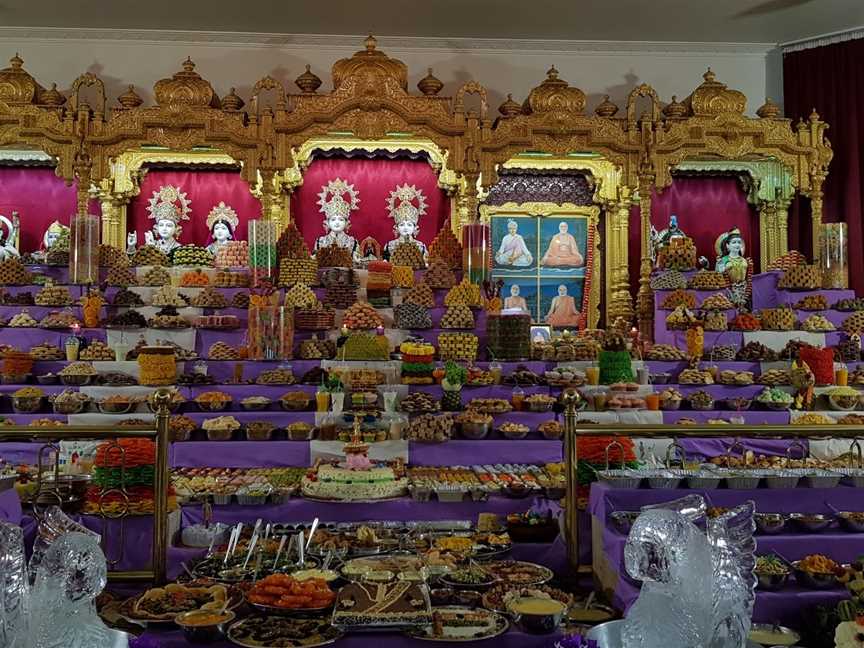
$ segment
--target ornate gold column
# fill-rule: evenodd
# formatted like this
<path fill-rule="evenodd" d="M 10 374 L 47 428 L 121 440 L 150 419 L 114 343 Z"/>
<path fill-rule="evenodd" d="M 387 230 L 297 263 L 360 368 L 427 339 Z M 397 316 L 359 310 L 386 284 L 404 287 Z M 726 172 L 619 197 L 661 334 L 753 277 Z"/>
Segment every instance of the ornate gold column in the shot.
<path fill-rule="evenodd" d="M 759 256 L 763 268 L 777 256 L 778 240 L 778 235 L 776 213 L 776 203 L 769 201 L 761 201 L 758 207 L 760 234 L 760 245 Z"/>
<path fill-rule="evenodd" d="M 791 203 L 790 199 L 778 197 L 774 204 L 775 206 L 775 227 L 779 235 L 776 242 L 775 255 L 768 260 L 768 263 L 772 262 L 778 256 L 785 255 L 789 250 L 788 215 L 788 210 Z M 762 269 L 764 272 L 764 265 Z"/>
<path fill-rule="evenodd" d="M 80 150 L 76 155 L 73 164 L 74 173 L 77 181 L 76 190 L 77 215 L 88 215 L 88 204 L 90 196 L 90 191 L 92 164 L 89 154 Z"/>
<path fill-rule="evenodd" d="M 618 199 L 606 203 L 606 299 L 607 327 L 618 318 L 622 317 L 631 323 L 634 318 L 633 300 L 630 293 L 628 252 L 630 208 L 632 204 L 632 193 L 630 187 L 622 186 L 618 188 Z"/>
<path fill-rule="evenodd" d="M 813 263 L 818 265 L 820 254 L 820 239 L 823 210 L 823 193 L 822 188 L 826 175 L 823 171 L 816 171 L 811 176 L 811 188 L 808 195 L 810 196 L 812 220 L 811 225 L 812 229 Z"/>
<path fill-rule="evenodd" d="M 640 255 L 641 253 L 639 288 L 637 300 L 637 312 L 640 334 L 644 340 L 653 340 L 653 293 L 650 287 L 650 276 L 652 268 L 652 262 L 650 257 L 651 199 L 651 192 L 654 186 L 655 178 L 654 171 L 647 159 L 640 163 L 639 177 L 640 231 Z"/>

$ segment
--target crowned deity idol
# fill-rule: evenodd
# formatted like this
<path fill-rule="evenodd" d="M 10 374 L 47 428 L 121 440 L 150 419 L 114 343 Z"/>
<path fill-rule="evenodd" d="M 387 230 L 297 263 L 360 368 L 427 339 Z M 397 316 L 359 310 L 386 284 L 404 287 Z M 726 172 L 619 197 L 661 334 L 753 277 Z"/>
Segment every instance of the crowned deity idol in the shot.
<path fill-rule="evenodd" d="M 736 283 L 742 280 L 747 271 L 748 261 L 744 256 L 745 250 L 745 243 L 739 229 L 735 228 L 722 234 L 715 240 L 715 251 L 717 255 L 715 269 L 719 272 L 728 272 Z"/>
<path fill-rule="evenodd" d="M 419 220 L 426 212 L 428 205 L 422 190 L 406 183 L 391 191 L 387 200 L 387 206 L 390 216 L 394 221 L 394 233 L 398 236 L 386 244 L 383 255 L 385 259 L 390 259 L 399 244 L 406 243 L 412 244 L 418 248 L 426 261 L 428 254 L 427 246 L 416 238 L 419 231 Z"/>
<path fill-rule="evenodd" d="M 335 245 L 350 250 L 355 260 L 359 260 L 359 247 L 356 239 L 346 233 L 350 226 L 350 213 L 358 208 L 360 200 L 358 194 L 353 185 L 341 179 L 337 178 L 321 188 L 318 204 L 324 216 L 323 226 L 327 233 L 323 236 L 317 238 L 313 250 L 313 255 L 320 249 Z"/>
<path fill-rule="evenodd" d="M 145 232 L 145 239 L 146 245 L 153 246 L 168 255 L 175 249 L 181 246 L 177 239 L 182 231 L 180 221 L 189 220 L 189 215 L 191 202 L 180 188 L 167 185 L 154 192 L 149 201 L 148 211 L 150 219 L 154 220 L 153 231 Z"/>
<path fill-rule="evenodd" d="M 206 248 L 211 254 L 215 255 L 219 249 L 225 246 L 228 242 L 232 240 L 237 227 L 239 223 L 239 218 L 235 210 L 221 201 L 218 205 L 214 206 L 207 218 L 206 224 L 211 233 L 212 242 Z"/>
<path fill-rule="evenodd" d="M 0 213 L 0 260 L 15 257 L 21 257 L 16 245 L 16 241 L 20 223 L 18 213 L 13 211 L 10 219 Z M 2 229 L 4 225 L 7 230 L 6 237 L 2 236 Z"/>
<path fill-rule="evenodd" d="M 44 262 L 47 258 L 49 252 L 53 249 L 68 249 L 70 232 L 69 227 L 62 225 L 59 221 L 55 220 L 46 230 L 42 239 L 42 244 L 39 250 L 35 251 L 32 255 L 37 261 Z"/>

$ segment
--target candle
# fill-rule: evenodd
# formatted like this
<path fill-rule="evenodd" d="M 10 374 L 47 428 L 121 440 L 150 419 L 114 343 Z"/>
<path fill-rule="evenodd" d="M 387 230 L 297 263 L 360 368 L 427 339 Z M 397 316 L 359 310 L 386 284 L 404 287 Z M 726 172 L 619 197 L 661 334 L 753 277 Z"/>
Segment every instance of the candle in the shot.
<path fill-rule="evenodd" d="M 385 330 L 383 326 L 378 326 L 376 329 L 376 333 L 379 337 L 380 336 L 384 335 L 384 332 Z"/>

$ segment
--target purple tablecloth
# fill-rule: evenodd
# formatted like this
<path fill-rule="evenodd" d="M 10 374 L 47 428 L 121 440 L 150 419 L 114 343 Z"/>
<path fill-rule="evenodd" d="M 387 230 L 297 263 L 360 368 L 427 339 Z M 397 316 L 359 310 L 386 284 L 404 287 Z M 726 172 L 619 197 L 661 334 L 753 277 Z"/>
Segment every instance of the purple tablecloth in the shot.
<path fill-rule="evenodd" d="M 727 454 L 732 445 L 740 442 L 746 450 L 750 450 L 758 455 L 774 455 L 785 456 L 788 448 L 797 441 L 784 439 L 764 439 L 734 438 L 728 437 L 707 439 L 693 438 L 679 438 L 678 442 L 683 446 L 688 458 L 699 456 L 710 458 Z M 809 448 L 809 439 L 803 439 L 799 441 L 805 448 Z M 793 451 L 793 456 L 797 458 L 800 452 L 796 447 Z M 740 455 L 740 448 L 736 445 L 735 453 Z"/>
<path fill-rule="evenodd" d="M 0 521 L 7 522 L 13 524 L 21 524 L 22 516 L 22 510 L 20 500 L 16 490 L 13 487 L 4 491 L 0 492 Z"/>
<path fill-rule="evenodd" d="M 775 271 L 753 275 L 753 292 L 752 299 L 754 311 L 786 304 L 793 304 L 805 296 L 813 294 L 819 294 L 824 296 L 830 305 L 841 299 L 855 298 L 854 290 L 831 290 L 797 291 L 778 290 L 776 285 L 783 273 Z"/>
<path fill-rule="evenodd" d="M 772 489 L 738 490 L 720 489 L 707 491 L 686 489 L 668 490 L 636 489 L 613 489 L 602 483 L 592 484 L 589 505 L 589 511 L 597 523 L 603 525 L 602 544 L 596 551 L 602 551 L 607 566 L 619 575 L 613 602 L 623 609 L 629 608 L 638 595 L 638 585 L 626 576 L 623 566 L 623 554 L 626 537 L 618 532 L 609 522 L 609 514 L 616 510 L 634 511 L 643 506 L 672 500 L 693 492 L 705 495 L 711 506 L 730 507 L 751 499 L 756 503 L 757 511 L 789 513 L 794 512 L 831 514 L 831 507 L 838 510 L 861 510 L 862 489 L 843 487 L 832 489 Z M 818 534 L 791 531 L 775 536 L 757 535 L 757 553 L 776 552 L 792 562 L 814 552 L 823 552 L 839 562 L 848 562 L 857 558 L 861 551 L 862 535 L 844 532 L 835 527 Z M 800 625 L 800 612 L 803 607 L 818 604 L 830 604 L 846 598 L 845 590 L 841 588 L 820 592 L 800 589 L 792 580 L 789 588 L 770 594 L 758 590 L 754 619 L 761 622 L 777 622 L 795 627 Z"/>

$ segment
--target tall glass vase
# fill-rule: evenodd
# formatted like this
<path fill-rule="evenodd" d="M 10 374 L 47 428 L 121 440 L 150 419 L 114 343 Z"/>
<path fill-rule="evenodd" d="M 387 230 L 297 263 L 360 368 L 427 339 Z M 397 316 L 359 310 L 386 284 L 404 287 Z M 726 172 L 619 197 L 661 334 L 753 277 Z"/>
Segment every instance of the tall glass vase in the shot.
<path fill-rule="evenodd" d="M 248 221 L 249 249 L 249 265 L 252 272 L 253 286 L 259 286 L 265 280 L 275 284 L 275 270 L 277 263 L 277 222 L 270 220 L 258 219 Z"/>
<path fill-rule="evenodd" d="M 70 244 L 69 267 L 70 281 L 75 284 L 97 284 L 99 280 L 99 258 L 100 220 L 99 216 L 86 214 L 84 215 L 75 215 L 71 218 L 70 229 Z"/>
<path fill-rule="evenodd" d="M 248 343 L 249 359 L 259 361 L 276 361 L 293 359 L 293 342 L 294 334 L 293 309 L 274 305 L 251 305 L 248 311 Z"/>
<path fill-rule="evenodd" d="M 849 282 L 848 273 L 848 239 L 846 223 L 822 223 L 819 241 L 820 251 L 819 255 L 821 267 L 822 289 L 848 289 Z"/>
<path fill-rule="evenodd" d="M 491 231 L 489 225 L 481 223 L 472 223 L 463 226 L 462 231 L 463 263 L 463 271 L 471 283 L 479 285 L 488 278 L 491 268 Z"/>

